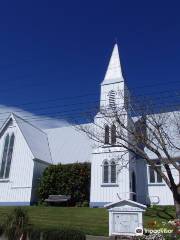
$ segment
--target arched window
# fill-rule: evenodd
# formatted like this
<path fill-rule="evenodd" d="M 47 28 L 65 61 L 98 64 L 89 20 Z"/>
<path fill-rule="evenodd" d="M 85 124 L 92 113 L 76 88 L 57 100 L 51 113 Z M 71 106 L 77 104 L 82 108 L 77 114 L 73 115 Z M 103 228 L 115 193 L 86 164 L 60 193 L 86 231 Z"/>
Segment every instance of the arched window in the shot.
<path fill-rule="evenodd" d="M 111 183 L 116 183 L 116 165 L 115 161 L 112 161 L 111 164 Z"/>
<path fill-rule="evenodd" d="M 109 126 L 107 125 L 105 125 L 105 131 L 104 142 L 105 144 L 109 144 Z"/>
<path fill-rule="evenodd" d="M 10 169 L 12 157 L 14 142 L 14 137 L 15 139 L 14 134 L 12 134 L 10 139 L 8 152 L 7 159 L 6 170 L 5 174 L 5 178 L 8 178 L 9 176 Z"/>
<path fill-rule="evenodd" d="M 112 89 L 109 93 L 109 106 L 113 108 L 115 107 L 115 98 L 116 92 L 113 90 Z"/>
<path fill-rule="evenodd" d="M 109 181 L 109 165 L 107 161 L 105 161 L 103 165 L 103 181 L 104 183 L 108 183 Z"/>
<path fill-rule="evenodd" d="M 111 143 L 112 145 L 116 144 L 116 126 L 113 124 L 111 127 Z"/>
<path fill-rule="evenodd" d="M 9 137 L 9 134 L 8 134 L 5 139 L 4 147 L 3 152 L 1 164 L 0 173 L 0 178 L 8 178 L 9 176 L 10 169 L 12 156 L 14 143 L 14 134 L 11 135 L 11 137 Z"/>
<path fill-rule="evenodd" d="M 8 150 L 9 140 L 9 134 L 8 134 L 5 139 L 3 153 L 1 163 L 0 178 L 4 178 L 4 174 L 5 170 L 6 162 Z"/>

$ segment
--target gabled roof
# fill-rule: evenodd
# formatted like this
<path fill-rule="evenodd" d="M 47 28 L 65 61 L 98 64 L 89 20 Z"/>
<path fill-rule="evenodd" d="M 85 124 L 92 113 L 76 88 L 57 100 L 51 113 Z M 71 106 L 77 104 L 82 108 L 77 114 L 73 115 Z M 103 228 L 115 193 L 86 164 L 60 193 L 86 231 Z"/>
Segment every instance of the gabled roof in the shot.
<path fill-rule="evenodd" d="M 60 163 L 64 164 L 76 162 L 90 162 L 91 155 L 92 151 L 92 142 L 85 133 L 79 130 L 74 126 L 71 125 L 67 126 L 58 128 L 48 129 L 45 130 L 48 136 L 51 152 L 54 165 Z"/>
<path fill-rule="evenodd" d="M 92 142 L 84 132 L 80 131 L 77 127 L 70 125 L 62 127 L 42 130 L 38 128 L 22 118 L 13 113 L 12 113 L 5 122 L 1 128 L 0 133 L 4 131 L 12 118 L 15 121 L 19 128 L 25 140 L 35 159 L 36 159 L 52 164 L 56 164 L 60 163 L 64 164 L 78 162 L 90 162 L 91 155 L 92 151 Z"/>
<path fill-rule="evenodd" d="M 27 143 L 27 144 L 31 151 L 35 159 L 41 160 L 51 164 L 52 162 L 51 156 L 48 139 L 47 134 L 27 121 L 18 116 L 14 114 L 11 114 L 9 118 L 13 118 L 16 122 L 23 136 Z"/>
<path fill-rule="evenodd" d="M 117 202 L 113 202 L 105 205 L 104 207 L 106 207 L 108 209 L 115 207 L 124 206 L 122 205 L 127 205 L 141 208 L 142 209 L 146 209 L 147 207 L 147 206 L 131 200 L 121 199 L 123 200 L 121 200 Z"/>

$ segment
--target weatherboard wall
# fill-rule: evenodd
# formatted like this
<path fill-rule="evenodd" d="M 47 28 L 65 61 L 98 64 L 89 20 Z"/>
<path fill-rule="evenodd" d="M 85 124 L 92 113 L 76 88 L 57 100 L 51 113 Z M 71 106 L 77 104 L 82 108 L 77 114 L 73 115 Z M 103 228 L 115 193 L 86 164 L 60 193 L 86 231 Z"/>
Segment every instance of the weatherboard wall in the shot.
<path fill-rule="evenodd" d="M 2 160 L 2 154 L 4 143 L 4 139 L 8 132 L 9 133 L 14 133 L 15 137 L 14 147 L 13 152 L 9 179 L 1 179 L 0 182 L 0 205 L 29 205 L 30 203 L 32 183 L 33 170 L 33 166 L 34 164 L 32 160 L 33 156 L 20 130 L 15 121 L 14 122 L 12 126 L 8 126 L 6 130 L 2 136 L 1 135 L 0 144 L 0 156 Z"/>
<path fill-rule="evenodd" d="M 158 183 L 152 184 L 148 182 L 148 193 L 150 200 L 150 202 L 153 206 L 153 204 L 162 205 L 174 205 L 174 202 L 172 193 L 169 188 L 164 181 L 162 183 Z M 171 166 L 171 169 L 173 177 L 176 183 L 178 183 L 179 179 L 179 174 L 177 170 Z M 165 176 L 166 175 L 167 175 L 165 171 L 164 169 Z"/>
<path fill-rule="evenodd" d="M 94 153 L 92 157 L 91 166 L 91 187 L 90 202 L 90 206 L 93 207 L 102 207 L 106 204 L 108 203 L 115 202 L 121 199 L 129 199 L 130 195 L 129 182 L 129 170 L 127 166 L 127 168 L 119 169 L 119 171 L 117 171 L 117 179 L 116 183 L 110 184 L 112 183 L 103 183 L 103 166 L 102 166 L 105 159 L 110 160 L 111 160 L 117 156 L 118 152 L 113 152 L 111 153 L 107 152 L 101 153 Z M 118 167 L 120 165 L 117 165 L 117 169 Z"/>

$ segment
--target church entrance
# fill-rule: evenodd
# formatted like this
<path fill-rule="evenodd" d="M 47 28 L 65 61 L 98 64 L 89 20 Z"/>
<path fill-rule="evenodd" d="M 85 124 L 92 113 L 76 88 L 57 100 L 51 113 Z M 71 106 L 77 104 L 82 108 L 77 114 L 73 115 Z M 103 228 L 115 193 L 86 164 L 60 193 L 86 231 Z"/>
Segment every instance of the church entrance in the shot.
<path fill-rule="evenodd" d="M 137 200 L 136 193 L 136 177 L 134 171 L 132 173 L 132 200 L 135 201 Z"/>

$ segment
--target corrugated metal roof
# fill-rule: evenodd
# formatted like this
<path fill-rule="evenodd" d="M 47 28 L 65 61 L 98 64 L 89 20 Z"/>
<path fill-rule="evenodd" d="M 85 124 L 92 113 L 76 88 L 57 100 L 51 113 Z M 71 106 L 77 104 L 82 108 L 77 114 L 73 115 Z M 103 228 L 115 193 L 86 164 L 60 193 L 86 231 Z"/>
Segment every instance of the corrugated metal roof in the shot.
<path fill-rule="evenodd" d="M 18 116 L 14 114 L 12 114 L 22 133 L 32 153 L 34 157 L 40 160 L 44 161 L 48 163 L 52 163 L 51 155 L 49 145 L 48 138 L 46 133 L 40 129 L 34 126 L 25 120 Z"/>
<path fill-rule="evenodd" d="M 53 161 L 54 164 L 61 163 L 63 164 L 77 162 L 83 162 L 90 161 L 90 159 L 92 151 L 92 142 L 88 137 L 86 134 L 81 131 L 78 131 L 76 127 L 72 126 L 67 126 L 63 127 L 50 129 L 43 130 L 47 133 L 49 141 L 51 153 Z"/>

